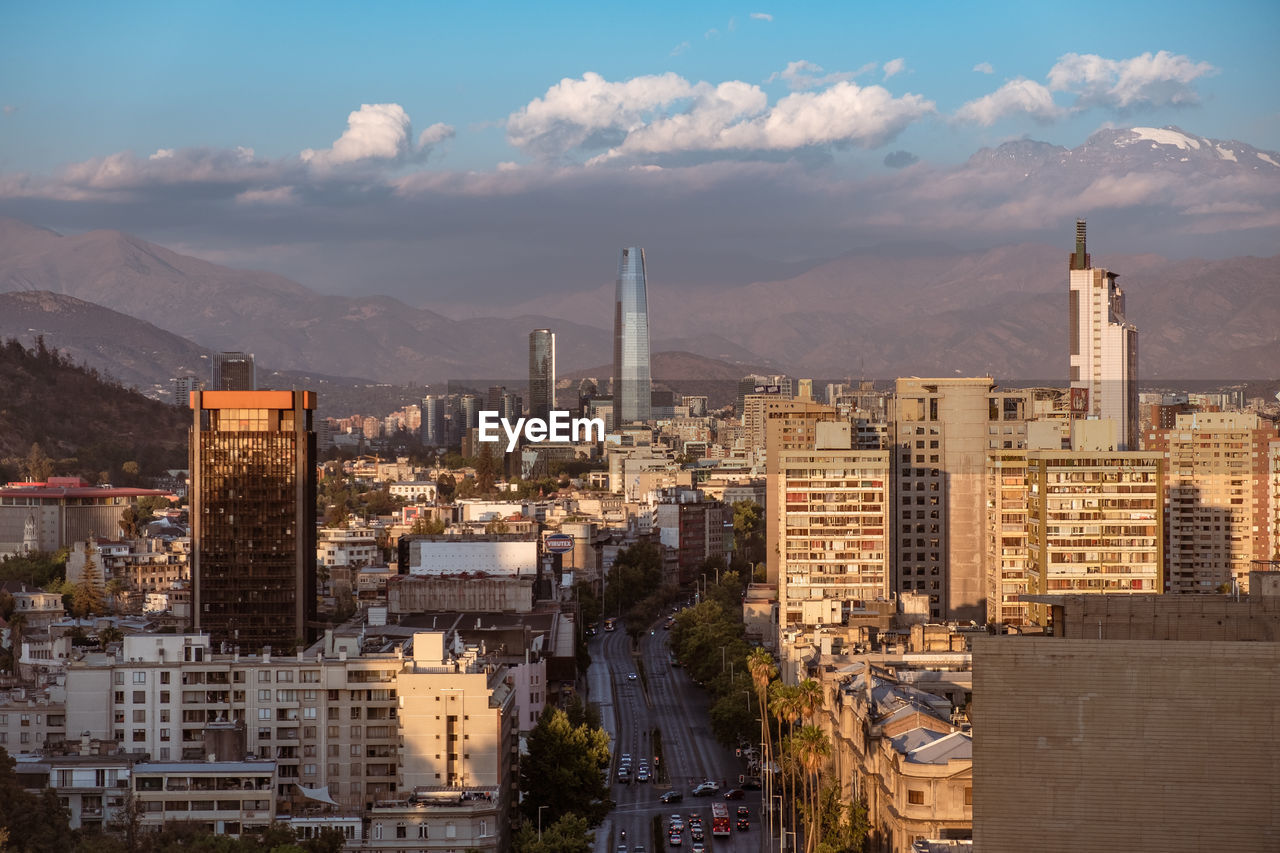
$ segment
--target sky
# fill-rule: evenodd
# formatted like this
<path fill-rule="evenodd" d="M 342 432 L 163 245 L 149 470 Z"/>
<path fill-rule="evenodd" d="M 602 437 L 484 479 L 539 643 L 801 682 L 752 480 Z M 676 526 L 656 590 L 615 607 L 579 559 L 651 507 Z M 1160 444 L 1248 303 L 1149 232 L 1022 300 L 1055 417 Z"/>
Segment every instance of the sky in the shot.
<path fill-rule="evenodd" d="M 990 246 L 1034 241 L 1067 242 L 1077 214 L 1110 229 L 1120 251 L 1190 255 L 1273 254 L 1280 230 L 1276 176 L 1214 163 L 1186 178 L 1099 166 L 1096 174 L 999 176 L 968 161 L 980 149 L 1026 138 L 1074 149 L 1105 128 L 1178 126 L 1189 134 L 1280 151 L 1280 63 L 1272 41 L 1280 26 L 1280 5 L 1273 2 L 1008 4 L 734 3 L 53 3 L 9 4 L 0 33 L 0 213 L 68 233 L 115 228 L 215 262 L 282 273 L 320 291 L 348 294 L 385 293 L 451 314 L 498 312 L 535 305 L 540 295 L 591 291 L 613 281 L 618 247 L 643 244 L 663 278 L 684 287 L 724 287 L 780 278 L 831 257 L 874 246 Z"/>

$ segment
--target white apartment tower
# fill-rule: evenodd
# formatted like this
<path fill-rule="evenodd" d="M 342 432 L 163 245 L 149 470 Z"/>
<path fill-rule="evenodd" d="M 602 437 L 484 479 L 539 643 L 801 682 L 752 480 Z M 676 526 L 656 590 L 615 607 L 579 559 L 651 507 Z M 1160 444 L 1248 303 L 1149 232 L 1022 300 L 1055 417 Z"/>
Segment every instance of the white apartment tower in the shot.
<path fill-rule="evenodd" d="M 1125 320 L 1125 294 L 1117 283 L 1118 275 L 1103 268 L 1094 268 L 1086 248 L 1086 226 L 1084 220 L 1076 220 L 1076 247 L 1070 258 L 1069 284 L 1070 288 L 1070 380 L 1073 397 L 1073 410 L 1076 414 L 1116 421 L 1118 432 L 1116 450 L 1138 450 L 1138 329 Z"/>

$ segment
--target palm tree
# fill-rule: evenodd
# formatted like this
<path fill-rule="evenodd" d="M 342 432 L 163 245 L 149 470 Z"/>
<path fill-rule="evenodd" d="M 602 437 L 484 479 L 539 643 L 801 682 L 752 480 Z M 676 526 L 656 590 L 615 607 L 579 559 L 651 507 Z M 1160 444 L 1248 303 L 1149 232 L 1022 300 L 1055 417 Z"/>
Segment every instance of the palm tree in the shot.
<path fill-rule="evenodd" d="M 824 706 L 824 697 L 821 684 L 813 679 L 806 679 L 797 684 L 797 705 L 802 716 L 808 719 L 810 723 L 814 723 L 816 714 Z"/>
<path fill-rule="evenodd" d="M 820 834 L 818 805 L 819 775 L 831 750 L 830 742 L 826 734 L 820 727 L 811 724 L 803 726 L 793 737 L 792 741 L 797 761 L 804 770 L 804 781 L 806 806 L 805 829 L 805 848 L 808 853 L 812 853 L 816 850 Z"/>
<path fill-rule="evenodd" d="M 785 746 L 789 742 L 790 734 L 784 739 L 782 735 L 782 725 L 785 720 L 789 724 L 788 731 L 794 734 L 794 724 L 801 714 L 799 687 L 786 685 L 779 681 L 770 686 L 770 711 L 778 718 L 780 741 L 784 746 L 782 753 L 785 758 L 791 758 L 791 750 Z M 795 826 L 796 767 L 794 761 L 785 761 L 785 772 L 783 778 L 783 796 L 785 802 L 789 787 L 792 810 L 791 824 Z"/>
<path fill-rule="evenodd" d="M 763 754 L 764 777 L 766 786 L 766 808 L 771 808 L 772 777 L 772 735 L 768 720 L 767 696 L 770 683 L 777 675 L 778 670 L 771 654 L 763 648 L 757 647 L 749 653 L 747 664 L 757 695 L 761 721 L 761 739 Z"/>

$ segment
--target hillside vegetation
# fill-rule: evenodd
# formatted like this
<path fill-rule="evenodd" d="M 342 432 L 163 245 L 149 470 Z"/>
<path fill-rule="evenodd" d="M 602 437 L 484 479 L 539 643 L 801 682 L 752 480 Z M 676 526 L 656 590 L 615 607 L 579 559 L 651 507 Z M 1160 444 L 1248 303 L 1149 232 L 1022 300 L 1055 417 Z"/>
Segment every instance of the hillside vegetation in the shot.
<path fill-rule="evenodd" d="M 75 364 L 39 339 L 30 350 L 12 338 L 0 345 L 0 481 L 18 480 L 28 475 L 40 480 L 49 475 L 80 476 L 92 483 L 110 482 L 116 485 L 139 485 L 168 468 L 186 468 L 188 414 L 183 410 L 149 399 L 101 376 L 96 370 Z"/>

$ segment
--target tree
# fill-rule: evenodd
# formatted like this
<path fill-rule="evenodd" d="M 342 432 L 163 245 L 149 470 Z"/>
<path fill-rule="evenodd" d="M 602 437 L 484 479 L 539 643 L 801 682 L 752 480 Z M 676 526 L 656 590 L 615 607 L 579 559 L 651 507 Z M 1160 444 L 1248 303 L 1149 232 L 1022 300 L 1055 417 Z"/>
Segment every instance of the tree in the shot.
<path fill-rule="evenodd" d="M 119 611 L 119 600 L 122 595 L 127 592 L 127 585 L 123 580 L 113 577 L 106 582 L 105 586 L 105 590 L 110 602 L 110 608 L 113 613 Z"/>
<path fill-rule="evenodd" d="M 60 804 L 54 790 L 47 788 L 40 794 L 29 793 L 21 785 L 14 770 L 15 762 L 5 749 L 0 748 L 0 826 L 8 831 L 9 839 L 4 849 L 19 853 L 64 853 L 71 833 L 66 812 Z"/>
<path fill-rule="evenodd" d="M 772 738 L 766 710 L 770 683 L 777 675 L 778 671 L 772 655 L 766 650 L 758 647 L 752 650 L 748 657 L 747 666 L 756 692 L 761 726 L 761 740 L 763 752 L 764 772 L 771 775 L 772 759 Z"/>
<path fill-rule="evenodd" d="M 81 580 L 74 587 L 72 613 L 79 618 L 103 613 L 106 609 L 103 591 L 98 587 L 101 580 L 96 561 L 93 556 L 92 540 L 86 540 L 84 548 L 84 564 Z"/>
<path fill-rule="evenodd" d="M 500 535 L 510 532 L 510 527 L 504 519 L 497 518 L 488 522 L 485 527 L 485 533 L 491 535 Z"/>
<path fill-rule="evenodd" d="M 456 489 L 456 480 L 453 474 L 447 473 L 441 473 L 438 477 L 436 482 L 437 488 L 437 498 L 440 503 L 451 503 Z"/>
<path fill-rule="evenodd" d="M 870 830 L 866 801 L 845 802 L 838 782 L 823 788 L 820 794 L 820 839 L 817 849 L 819 853 L 861 853 Z"/>
<path fill-rule="evenodd" d="M 589 830 L 588 821 L 579 814 L 569 813 L 547 826 L 545 812 L 541 837 L 535 821 L 526 821 L 513 840 L 513 848 L 516 853 L 590 853 L 593 849 L 595 837 Z"/>
<path fill-rule="evenodd" d="M 53 472 L 53 462 L 45 453 L 38 443 L 33 443 L 30 448 L 24 464 L 24 472 L 30 480 L 37 482 L 46 482 Z"/>
<path fill-rule="evenodd" d="M 415 520 L 409 532 L 414 535 L 440 535 L 445 532 L 447 525 L 443 520 L 424 516 L 418 516 Z"/>
<path fill-rule="evenodd" d="M 498 471 L 498 464 L 491 442 L 481 443 L 480 453 L 475 460 L 476 482 L 476 490 L 481 494 L 488 494 L 492 492 Z"/>
<path fill-rule="evenodd" d="M 797 762 L 804 773 L 805 825 L 805 840 L 808 853 L 815 851 L 820 835 L 820 827 L 818 803 L 818 790 L 820 773 L 831 750 L 830 742 L 826 734 L 818 725 L 805 725 L 791 738 Z"/>
<path fill-rule="evenodd" d="M 520 765 L 521 789 L 524 794 L 522 810 L 530 820 L 537 820 L 539 807 L 545 806 L 543 820 L 554 822 L 570 812 L 582 815 L 591 827 L 597 825 L 613 807 L 604 773 L 610 762 L 609 736 L 603 729 L 588 727 L 585 723 L 574 727 L 565 711 L 547 705 L 527 742 L 528 753 Z"/>

